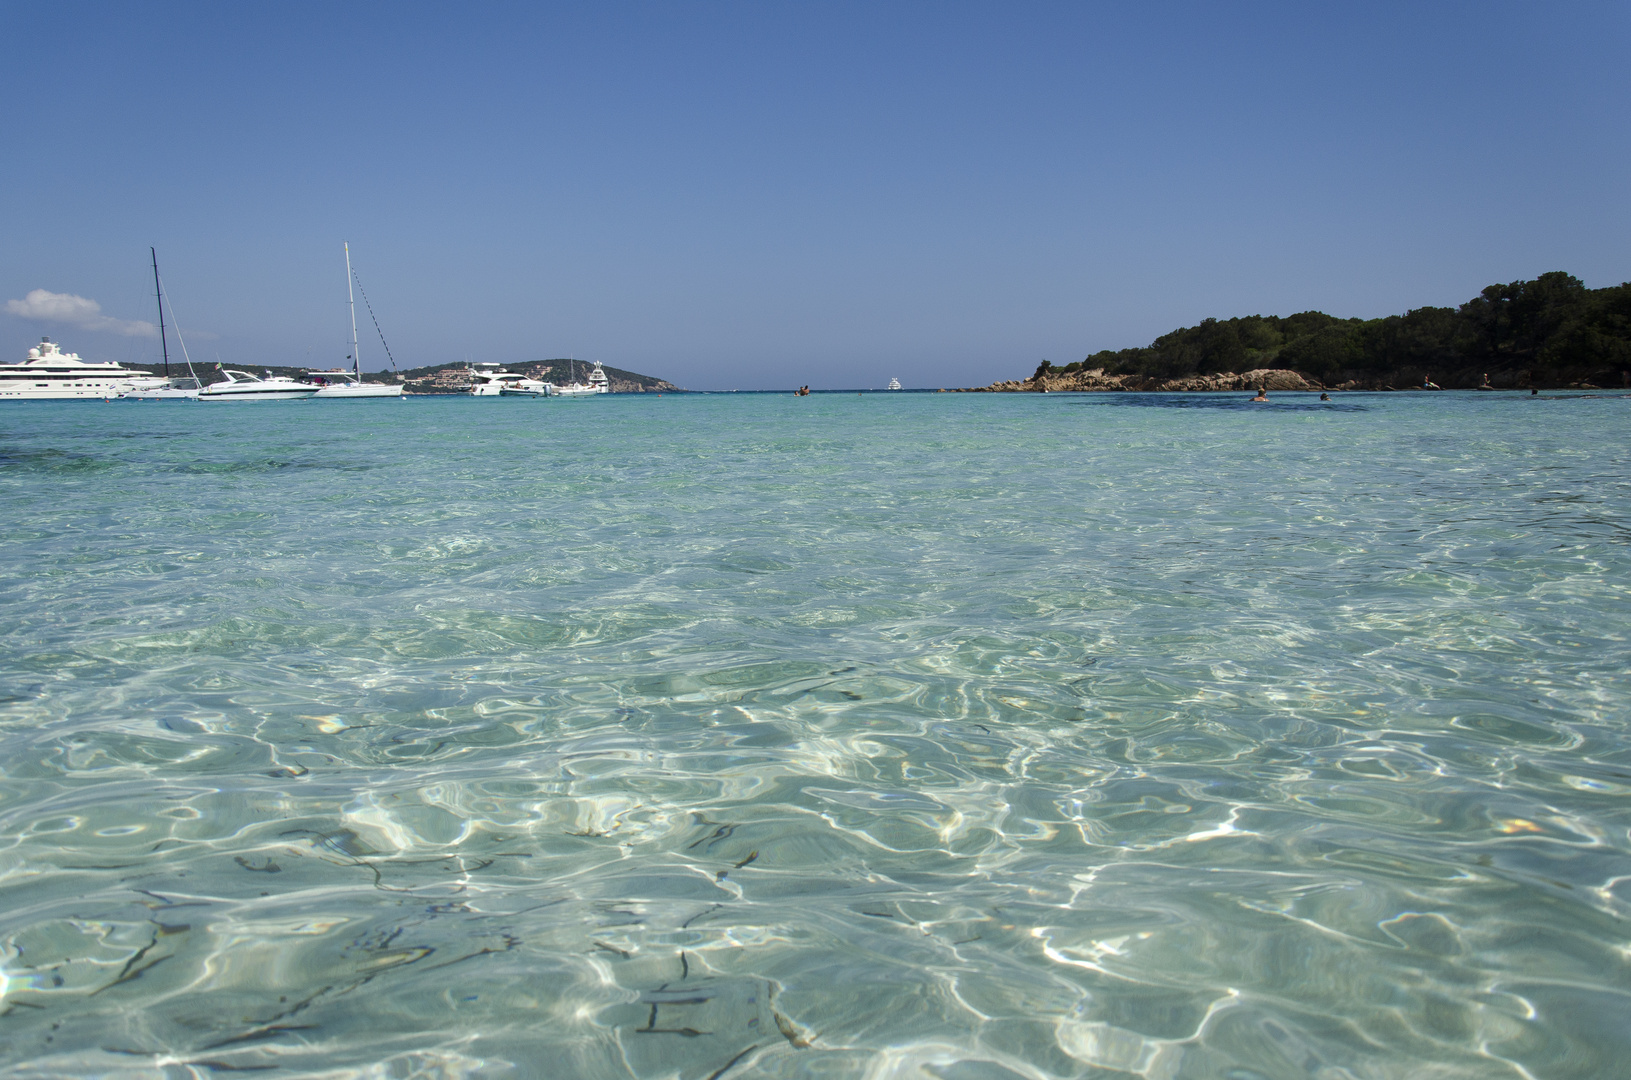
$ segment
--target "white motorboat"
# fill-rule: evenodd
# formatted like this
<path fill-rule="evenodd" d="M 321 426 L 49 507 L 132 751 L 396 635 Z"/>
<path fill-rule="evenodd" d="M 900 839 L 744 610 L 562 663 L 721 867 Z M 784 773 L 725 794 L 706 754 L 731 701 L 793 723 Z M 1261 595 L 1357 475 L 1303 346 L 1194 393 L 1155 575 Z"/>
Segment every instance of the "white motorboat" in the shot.
<path fill-rule="evenodd" d="M 503 396 L 542 397 L 555 396 L 557 390 L 551 385 L 528 377 L 520 373 L 505 371 L 497 362 L 473 362 L 468 367 L 470 384 L 468 394 L 472 396 Z"/>
<path fill-rule="evenodd" d="M 340 370 L 307 372 L 306 379 L 317 387 L 315 397 L 320 399 L 341 398 L 401 398 L 405 388 L 400 384 L 363 382 L 357 373 Z"/>
<path fill-rule="evenodd" d="M 115 362 L 95 363 L 85 361 L 76 353 L 62 351 L 58 343 L 42 338 L 40 345 L 31 348 L 22 362 L 0 365 L 0 399 L 111 399 L 133 390 L 149 390 L 167 386 L 170 380 L 142 370 L 127 368 Z"/>
<path fill-rule="evenodd" d="M 222 369 L 223 381 L 211 383 L 198 392 L 198 401 L 269 401 L 313 398 L 319 390 L 318 386 L 283 376 L 275 376 L 268 372 L 264 378 L 240 370 Z"/>
<path fill-rule="evenodd" d="M 902 389 L 902 385 L 897 378 L 891 378 L 886 388 L 888 390 L 897 391 Z"/>
<path fill-rule="evenodd" d="M 510 380 L 506 380 L 499 393 L 503 396 L 542 397 L 555 396 L 552 388 L 549 384 L 533 379 L 525 377 L 520 377 Z"/>

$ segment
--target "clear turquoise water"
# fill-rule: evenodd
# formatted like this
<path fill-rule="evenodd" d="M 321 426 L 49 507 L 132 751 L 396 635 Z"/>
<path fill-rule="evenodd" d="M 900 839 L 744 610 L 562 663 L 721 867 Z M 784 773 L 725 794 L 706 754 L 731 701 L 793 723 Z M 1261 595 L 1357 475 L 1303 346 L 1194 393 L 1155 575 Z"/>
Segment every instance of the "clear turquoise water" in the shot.
<path fill-rule="evenodd" d="M 586 402 L 431 399 L 267 405 L 14 403 L 0 417 L 0 1072 L 203 1077 L 240 1070 L 330 1076 L 1109 1078 L 1606 1077 L 1631 1060 L 1631 678 L 1631 398 L 1396 394 L 1241 408 L 1243 396 L 876 395 L 622 397 Z"/>

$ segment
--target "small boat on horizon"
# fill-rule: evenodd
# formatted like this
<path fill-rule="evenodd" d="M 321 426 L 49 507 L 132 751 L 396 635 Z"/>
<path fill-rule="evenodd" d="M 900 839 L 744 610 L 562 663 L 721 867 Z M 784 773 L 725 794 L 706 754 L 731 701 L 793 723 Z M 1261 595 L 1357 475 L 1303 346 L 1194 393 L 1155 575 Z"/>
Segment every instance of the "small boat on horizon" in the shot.
<path fill-rule="evenodd" d="M 887 390 L 896 391 L 901 390 L 902 386 L 898 379 L 892 377 L 889 382 L 886 388 Z"/>

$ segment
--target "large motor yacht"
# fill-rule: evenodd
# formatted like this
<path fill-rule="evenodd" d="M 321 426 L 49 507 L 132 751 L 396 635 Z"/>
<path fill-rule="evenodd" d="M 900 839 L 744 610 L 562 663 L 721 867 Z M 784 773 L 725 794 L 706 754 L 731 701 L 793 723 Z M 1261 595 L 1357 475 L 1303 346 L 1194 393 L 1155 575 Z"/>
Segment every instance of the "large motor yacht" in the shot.
<path fill-rule="evenodd" d="M 285 376 L 273 376 L 268 372 L 264 379 L 240 370 L 222 369 L 223 380 L 206 385 L 198 394 L 199 401 L 266 401 L 310 398 L 316 395 L 319 388 L 313 384 L 301 382 Z"/>
<path fill-rule="evenodd" d="M 62 351 L 58 344 L 42 337 L 41 344 L 30 349 L 24 360 L 14 364 L 0 364 L 0 399 L 110 399 L 133 390 L 150 389 L 167 386 L 169 380 L 138 369 L 131 369 L 114 362 L 94 363 L 85 361 L 76 353 Z"/>
<path fill-rule="evenodd" d="M 557 392 L 553 386 L 528 377 L 520 373 L 504 371 L 497 362 L 476 362 L 469 365 L 469 395 L 474 396 L 507 396 L 540 397 L 552 396 Z"/>

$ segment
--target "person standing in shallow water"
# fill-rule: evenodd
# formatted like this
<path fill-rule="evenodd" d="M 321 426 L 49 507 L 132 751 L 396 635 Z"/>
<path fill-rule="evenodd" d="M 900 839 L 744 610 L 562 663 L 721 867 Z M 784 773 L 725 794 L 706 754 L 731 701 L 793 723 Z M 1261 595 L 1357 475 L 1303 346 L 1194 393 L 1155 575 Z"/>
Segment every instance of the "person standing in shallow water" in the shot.
<path fill-rule="evenodd" d="M 1267 402 L 1266 387 L 1260 387 L 1257 392 L 1257 396 L 1251 399 L 1252 402 Z"/>

